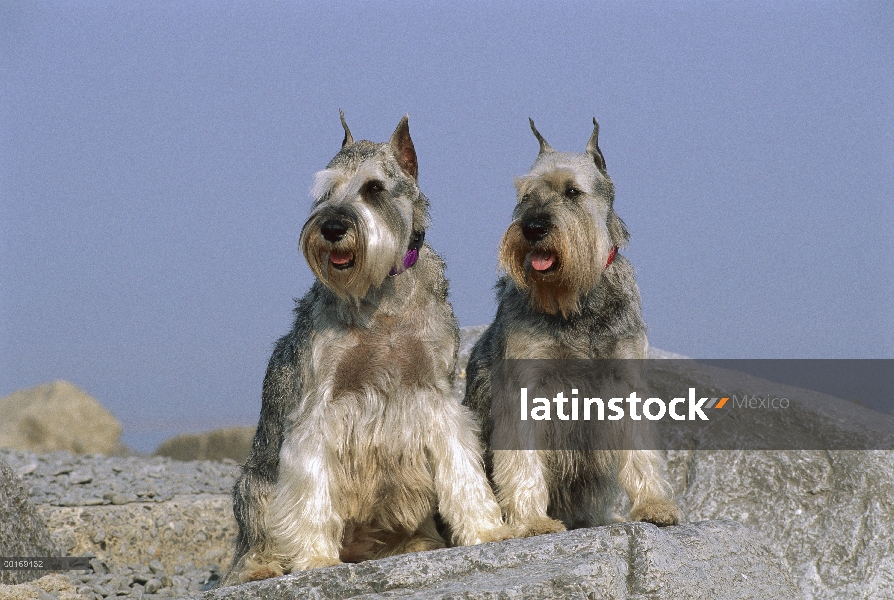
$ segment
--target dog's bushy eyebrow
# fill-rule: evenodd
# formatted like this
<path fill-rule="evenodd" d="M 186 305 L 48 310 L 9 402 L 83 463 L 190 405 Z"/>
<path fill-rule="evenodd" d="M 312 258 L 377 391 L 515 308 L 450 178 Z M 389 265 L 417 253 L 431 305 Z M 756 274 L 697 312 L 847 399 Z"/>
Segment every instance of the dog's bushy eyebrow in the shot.
<path fill-rule="evenodd" d="M 344 182 L 344 172 L 334 169 L 324 169 L 314 174 L 314 183 L 311 189 L 310 193 L 314 201 L 318 202 L 323 198 L 338 184 Z"/>
<path fill-rule="evenodd" d="M 526 175 L 518 177 L 514 180 L 519 196 L 522 197 L 526 195 L 536 183 L 542 182 L 556 190 L 562 192 L 567 186 L 571 185 L 579 188 L 583 190 L 583 186 L 577 183 L 576 179 L 573 172 L 569 170 L 557 170 L 556 172 L 539 175 Z"/>
<path fill-rule="evenodd" d="M 532 185 L 537 181 L 537 177 L 526 175 L 515 178 L 514 184 L 518 192 L 522 196 L 526 194 Z"/>

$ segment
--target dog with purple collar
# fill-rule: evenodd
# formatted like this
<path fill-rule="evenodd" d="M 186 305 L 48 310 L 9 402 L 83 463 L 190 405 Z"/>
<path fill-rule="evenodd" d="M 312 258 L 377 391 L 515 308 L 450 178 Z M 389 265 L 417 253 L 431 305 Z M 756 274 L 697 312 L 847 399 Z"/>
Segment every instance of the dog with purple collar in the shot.
<path fill-rule="evenodd" d="M 434 522 L 437 510 L 453 545 L 470 545 L 511 537 L 484 472 L 477 430 L 471 412 L 454 399 L 452 391 L 459 336 L 456 319 L 448 300 L 443 261 L 424 240 L 429 223 L 428 200 L 418 187 L 418 163 L 405 116 L 386 144 L 354 139 L 342 115 L 345 135 L 340 152 L 314 177 L 312 210 L 301 232 L 299 246 L 317 280 L 296 306 L 294 328 L 277 342 L 264 379 L 261 414 L 251 453 L 233 490 L 234 511 L 239 528 L 234 563 L 223 584 L 228 585 L 306 569 L 444 547 L 446 543 Z"/>

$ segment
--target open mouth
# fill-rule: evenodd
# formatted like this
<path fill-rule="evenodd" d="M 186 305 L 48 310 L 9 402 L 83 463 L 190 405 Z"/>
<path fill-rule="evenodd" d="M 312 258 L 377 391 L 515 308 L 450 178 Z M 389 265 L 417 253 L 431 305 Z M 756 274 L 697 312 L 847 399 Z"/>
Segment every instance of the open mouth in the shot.
<path fill-rule="evenodd" d="M 343 270 L 351 268 L 354 264 L 354 254 L 351 252 L 340 252 L 334 251 L 329 253 L 329 261 L 333 267 L 339 270 Z"/>
<path fill-rule="evenodd" d="M 530 255 L 531 268 L 540 273 L 546 273 L 554 270 L 557 266 L 556 254 L 543 252 L 532 252 Z"/>

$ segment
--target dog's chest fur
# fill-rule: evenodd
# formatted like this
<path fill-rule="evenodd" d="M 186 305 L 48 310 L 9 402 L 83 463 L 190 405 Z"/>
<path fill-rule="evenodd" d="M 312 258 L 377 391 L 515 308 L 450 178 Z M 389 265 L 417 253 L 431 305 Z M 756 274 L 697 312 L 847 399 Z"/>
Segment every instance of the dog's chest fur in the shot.
<path fill-rule="evenodd" d="M 362 524 L 373 521 L 386 528 L 415 527 L 434 506 L 435 494 L 432 471 L 426 457 L 427 434 L 441 409 L 439 404 L 450 389 L 456 346 L 442 342 L 454 337 L 455 322 L 448 306 L 437 297 L 421 292 L 415 273 L 399 282 L 408 301 L 395 311 L 382 306 L 360 325 L 357 321 L 345 323 L 335 308 L 323 308 L 314 315 L 318 326 L 311 336 L 309 359 L 302 366 L 306 395 L 290 416 L 293 426 L 287 436 L 304 436 L 309 431 L 323 431 L 323 452 L 329 455 L 330 481 L 334 509 L 347 520 Z"/>

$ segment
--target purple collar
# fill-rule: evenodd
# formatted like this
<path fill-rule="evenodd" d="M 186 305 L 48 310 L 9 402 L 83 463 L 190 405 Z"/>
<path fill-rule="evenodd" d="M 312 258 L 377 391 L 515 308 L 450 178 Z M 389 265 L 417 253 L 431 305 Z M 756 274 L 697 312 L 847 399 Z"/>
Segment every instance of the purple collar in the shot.
<path fill-rule="evenodd" d="M 424 241 L 425 231 L 414 232 L 402 263 L 402 268 L 392 267 L 389 273 L 389 276 L 394 276 L 404 272 L 415 264 L 418 260 L 420 249 Z"/>

